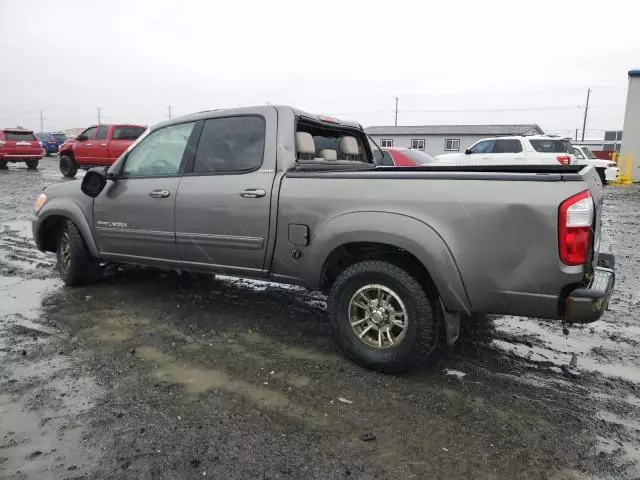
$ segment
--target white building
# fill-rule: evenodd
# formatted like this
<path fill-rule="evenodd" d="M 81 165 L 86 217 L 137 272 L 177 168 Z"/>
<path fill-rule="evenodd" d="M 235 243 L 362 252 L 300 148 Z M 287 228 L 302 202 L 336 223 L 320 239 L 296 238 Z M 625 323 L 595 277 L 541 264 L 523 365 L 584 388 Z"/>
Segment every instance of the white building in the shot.
<path fill-rule="evenodd" d="M 628 72 L 629 81 L 623 129 L 621 151 L 622 156 L 626 162 L 627 155 L 631 155 L 633 162 L 631 174 L 634 182 L 640 182 L 640 69 L 635 69 Z"/>
<path fill-rule="evenodd" d="M 482 138 L 498 136 L 544 134 L 543 130 L 536 124 L 514 125 L 436 125 L 414 126 L 372 126 L 364 129 L 380 147 L 403 147 L 419 149 L 433 156 L 445 153 L 463 151 Z"/>

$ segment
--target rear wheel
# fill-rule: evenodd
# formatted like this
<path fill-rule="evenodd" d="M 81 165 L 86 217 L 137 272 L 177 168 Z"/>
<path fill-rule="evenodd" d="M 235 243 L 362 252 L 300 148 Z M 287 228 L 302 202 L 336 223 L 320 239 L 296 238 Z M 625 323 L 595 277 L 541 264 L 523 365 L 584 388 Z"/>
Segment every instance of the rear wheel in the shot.
<path fill-rule="evenodd" d="M 35 169 L 38 167 L 39 161 L 40 160 L 28 160 L 30 161 L 26 161 L 26 162 L 28 169 Z"/>
<path fill-rule="evenodd" d="M 385 372 L 400 372 L 421 366 L 438 344 L 438 321 L 434 307 L 437 294 L 428 296 L 420 283 L 405 270 L 393 264 L 382 261 L 365 261 L 350 266 L 339 275 L 332 287 L 329 297 L 329 312 L 338 345 L 355 362 L 367 368 Z"/>
<path fill-rule="evenodd" d="M 601 180 L 602 185 L 606 185 L 607 183 L 606 177 L 605 170 L 604 168 L 596 168 L 598 174 Z"/>
<path fill-rule="evenodd" d="M 7 167 L 7 161 L 0 161 L 0 169 L 6 169 Z"/>
<path fill-rule="evenodd" d="M 60 160 L 59 167 L 62 174 L 66 177 L 72 178 L 76 175 L 78 168 L 74 160 L 70 156 L 66 155 L 61 155 Z"/>
<path fill-rule="evenodd" d="M 62 280 L 68 285 L 79 285 L 89 282 L 98 278 L 100 272 L 99 261 L 93 257 L 88 250 L 84 241 L 78 229 L 72 221 L 66 221 L 59 230 L 58 233 L 56 253 L 57 257 L 57 267 Z"/>

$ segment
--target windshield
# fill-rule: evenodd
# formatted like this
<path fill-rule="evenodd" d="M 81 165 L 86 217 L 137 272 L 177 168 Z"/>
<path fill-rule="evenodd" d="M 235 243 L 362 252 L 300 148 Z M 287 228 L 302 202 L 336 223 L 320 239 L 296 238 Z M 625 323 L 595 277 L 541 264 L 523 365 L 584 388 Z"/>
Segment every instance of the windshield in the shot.
<path fill-rule="evenodd" d="M 67 140 L 67 138 L 65 134 L 54 134 L 52 135 L 55 140 L 59 142 L 63 142 Z"/>
<path fill-rule="evenodd" d="M 428 164 L 436 162 L 435 158 L 432 157 L 420 150 L 409 149 L 407 150 L 403 150 L 402 153 L 403 155 L 417 164 L 422 165 Z"/>
<path fill-rule="evenodd" d="M 533 147 L 537 152 L 544 153 L 573 153 L 573 149 L 571 144 L 568 140 L 554 139 L 531 139 L 530 142 Z"/>

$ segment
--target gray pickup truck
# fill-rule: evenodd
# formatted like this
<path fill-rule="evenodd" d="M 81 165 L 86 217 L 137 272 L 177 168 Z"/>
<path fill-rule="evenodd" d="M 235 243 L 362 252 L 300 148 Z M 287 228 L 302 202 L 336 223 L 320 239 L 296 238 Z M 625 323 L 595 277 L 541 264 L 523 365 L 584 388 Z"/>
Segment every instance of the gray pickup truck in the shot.
<path fill-rule="evenodd" d="M 57 253 L 59 275 L 71 286 L 97 279 L 103 262 L 131 263 L 274 280 L 325 292 L 337 343 L 356 363 L 381 371 L 397 372 L 420 365 L 440 342 L 454 343 L 462 320 L 472 313 L 508 314 L 557 319 L 567 322 L 595 322 L 605 309 L 614 284 L 614 256 L 599 249 L 603 189 L 593 167 L 471 167 L 467 166 L 375 167 L 369 142 L 360 124 L 306 113 L 289 107 L 270 106 L 203 112 L 160 123 L 143 134 L 111 167 L 92 169 L 81 182 L 60 183 L 47 187 L 37 201 L 32 233 L 39 249 Z"/>

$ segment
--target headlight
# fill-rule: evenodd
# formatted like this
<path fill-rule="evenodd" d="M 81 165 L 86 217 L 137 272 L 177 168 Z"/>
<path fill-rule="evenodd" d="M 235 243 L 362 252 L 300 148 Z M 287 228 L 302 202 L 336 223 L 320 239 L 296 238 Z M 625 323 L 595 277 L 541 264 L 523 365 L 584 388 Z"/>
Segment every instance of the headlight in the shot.
<path fill-rule="evenodd" d="M 45 193 L 41 193 L 38 198 L 35 204 L 35 212 L 38 213 L 47 201 L 47 197 Z"/>

